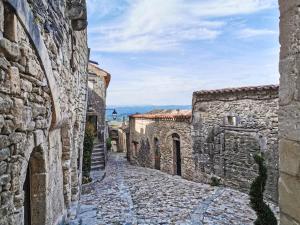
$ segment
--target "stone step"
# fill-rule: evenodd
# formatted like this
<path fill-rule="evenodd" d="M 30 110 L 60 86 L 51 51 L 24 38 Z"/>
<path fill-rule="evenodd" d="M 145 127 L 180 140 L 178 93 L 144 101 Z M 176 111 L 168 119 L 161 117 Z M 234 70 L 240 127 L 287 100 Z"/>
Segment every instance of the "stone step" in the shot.
<path fill-rule="evenodd" d="M 99 166 L 97 165 L 102 166 L 104 167 L 105 165 L 104 161 L 102 162 L 93 162 L 92 161 L 91 166 Z"/>
<path fill-rule="evenodd" d="M 92 170 L 101 170 L 105 169 L 105 166 L 103 165 L 99 165 L 93 166 L 92 164 L 91 169 Z"/>
<path fill-rule="evenodd" d="M 104 145 L 102 144 L 98 144 L 94 145 L 94 148 L 104 148 Z"/>
<path fill-rule="evenodd" d="M 95 149 L 91 152 L 104 152 L 104 150 L 99 150 Z"/>
<path fill-rule="evenodd" d="M 92 160 L 104 160 L 105 159 L 104 155 L 99 155 L 101 156 L 96 155 L 94 156 L 92 156 Z"/>
<path fill-rule="evenodd" d="M 92 157 L 100 157 L 100 156 L 104 157 L 104 152 L 95 152 L 97 153 L 92 153 Z"/>
<path fill-rule="evenodd" d="M 104 158 L 92 158 L 91 162 L 98 162 L 102 163 L 103 162 L 104 163 L 105 162 Z"/>

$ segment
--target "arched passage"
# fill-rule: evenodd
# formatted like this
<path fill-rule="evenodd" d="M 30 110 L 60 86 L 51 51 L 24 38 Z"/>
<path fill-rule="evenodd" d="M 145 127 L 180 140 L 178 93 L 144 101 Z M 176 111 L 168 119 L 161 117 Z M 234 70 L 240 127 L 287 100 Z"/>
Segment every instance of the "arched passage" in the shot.
<path fill-rule="evenodd" d="M 173 160 L 174 170 L 174 174 L 181 176 L 181 156 L 180 141 L 180 137 L 177 133 L 173 133 L 175 134 L 172 134 L 173 148 Z"/>
<path fill-rule="evenodd" d="M 154 146 L 155 162 L 155 169 L 160 170 L 160 159 L 161 155 L 160 151 L 159 140 L 156 138 L 154 138 Z"/>
<path fill-rule="evenodd" d="M 28 165 L 27 170 L 26 178 L 23 186 L 24 196 L 24 225 L 35 225 L 46 224 L 46 214 L 47 216 L 46 207 L 47 202 L 46 195 L 47 195 L 46 190 L 46 179 L 45 160 L 43 156 L 43 152 L 41 147 L 36 147 L 33 151 L 30 157 Z"/>

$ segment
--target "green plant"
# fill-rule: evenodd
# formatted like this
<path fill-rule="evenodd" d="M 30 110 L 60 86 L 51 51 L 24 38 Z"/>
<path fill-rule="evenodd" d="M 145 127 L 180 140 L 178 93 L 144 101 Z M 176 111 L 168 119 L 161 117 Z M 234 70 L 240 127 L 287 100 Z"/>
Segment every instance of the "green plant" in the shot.
<path fill-rule="evenodd" d="M 93 125 L 94 124 L 88 123 L 86 125 L 84 141 L 83 152 L 83 169 L 82 167 L 83 175 L 83 181 L 85 181 L 90 177 L 91 165 L 91 159 L 93 147 L 93 145 L 95 134 L 95 129 Z"/>
<path fill-rule="evenodd" d="M 107 138 L 106 143 L 107 150 L 111 150 L 112 145 L 112 141 L 111 138 Z"/>
<path fill-rule="evenodd" d="M 255 162 L 258 164 L 259 174 L 258 176 L 253 182 L 250 189 L 250 202 L 252 209 L 256 212 L 257 216 L 257 220 L 253 223 L 256 225 L 277 225 L 277 220 L 269 206 L 264 202 L 263 194 L 264 194 L 266 182 L 267 180 L 267 169 L 264 162 L 264 157 L 260 154 L 256 154 L 254 157 Z"/>
<path fill-rule="evenodd" d="M 219 179 L 216 177 L 211 177 L 211 185 L 214 186 L 220 186 L 220 179 Z"/>

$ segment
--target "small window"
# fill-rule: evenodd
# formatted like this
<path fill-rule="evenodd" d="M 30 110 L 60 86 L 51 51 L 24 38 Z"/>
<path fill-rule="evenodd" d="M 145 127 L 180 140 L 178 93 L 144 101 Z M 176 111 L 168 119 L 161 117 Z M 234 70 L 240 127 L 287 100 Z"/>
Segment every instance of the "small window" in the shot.
<path fill-rule="evenodd" d="M 227 116 L 227 124 L 226 125 L 232 126 L 236 126 L 237 124 L 237 117 L 235 116 Z"/>

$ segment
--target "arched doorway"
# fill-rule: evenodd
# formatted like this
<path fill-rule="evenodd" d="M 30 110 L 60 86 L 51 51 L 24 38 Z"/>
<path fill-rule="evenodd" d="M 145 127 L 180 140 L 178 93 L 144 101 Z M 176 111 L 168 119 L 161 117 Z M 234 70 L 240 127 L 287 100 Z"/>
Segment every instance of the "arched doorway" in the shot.
<path fill-rule="evenodd" d="M 156 138 L 154 138 L 154 143 L 155 159 L 155 169 L 160 170 L 160 159 L 161 155 L 160 151 L 159 140 Z"/>
<path fill-rule="evenodd" d="M 180 140 L 180 136 L 176 133 L 172 135 L 173 145 L 173 154 L 174 170 L 174 174 L 181 176 L 181 157 Z"/>
<path fill-rule="evenodd" d="M 46 202 L 47 204 L 46 195 L 46 180 L 45 161 L 43 155 L 42 149 L 38 146 L 32 153 L 28 164 L 25 182 L 24 182 L 23 186 L 24 196 L 24 225 L 35 225 L 46 224 Z"/>

